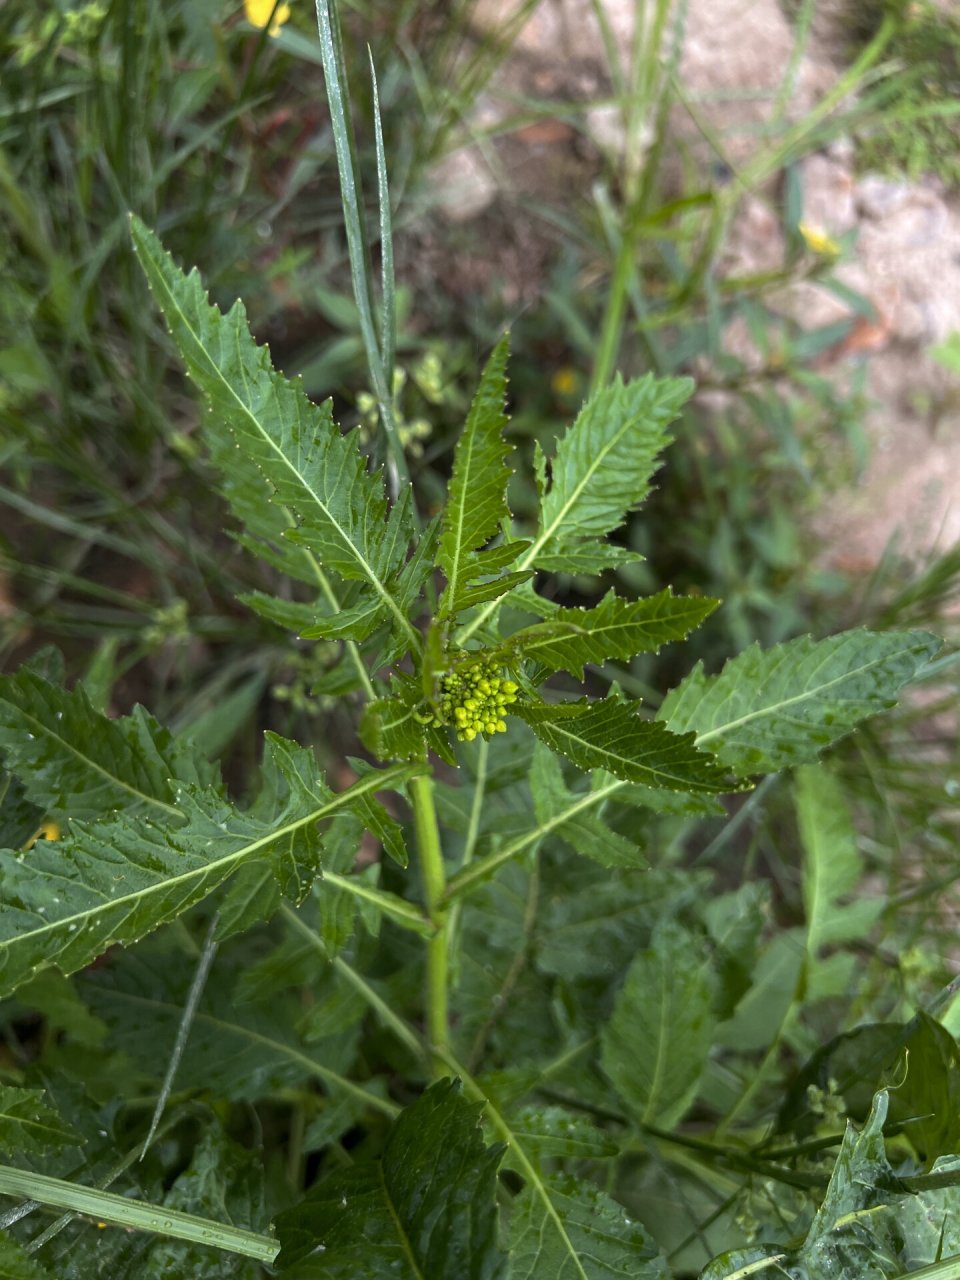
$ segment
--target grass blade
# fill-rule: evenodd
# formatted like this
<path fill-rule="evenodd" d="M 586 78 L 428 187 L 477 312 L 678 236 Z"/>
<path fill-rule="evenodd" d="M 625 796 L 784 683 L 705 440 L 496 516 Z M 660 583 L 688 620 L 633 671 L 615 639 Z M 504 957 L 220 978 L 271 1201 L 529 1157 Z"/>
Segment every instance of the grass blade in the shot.
<path fill-rule="evenodd" d="M 73 1184 L 56 1178 L 6 1166 L 0 1166 L 0 1194 L 25 1197 L 45 1205 L 81 1214 L 116 1226 L 200 1244 L 270 1263 L 279 1252 L 279 1244 L 268 1237 L 164 1207 L 158 1207 L 93 1187 Z"/>

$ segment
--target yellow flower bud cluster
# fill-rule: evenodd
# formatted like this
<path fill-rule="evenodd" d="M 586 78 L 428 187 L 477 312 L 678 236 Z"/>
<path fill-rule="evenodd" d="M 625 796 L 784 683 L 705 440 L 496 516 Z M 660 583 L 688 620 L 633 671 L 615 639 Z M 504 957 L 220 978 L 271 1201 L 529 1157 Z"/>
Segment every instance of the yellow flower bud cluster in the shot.
<path fill-rule="evenodd" d="M 512 681 L 504 678 L 493 663 L 482 659 L 463 666 L 443 677 L 440 686 L 439 714 L 440 722 L 454 727 L 459 741 L 471 741 L 479 734 L 491 735 L 506 731 L 505 715 L 509 706 L 517 700 L 518 686 Z"/>

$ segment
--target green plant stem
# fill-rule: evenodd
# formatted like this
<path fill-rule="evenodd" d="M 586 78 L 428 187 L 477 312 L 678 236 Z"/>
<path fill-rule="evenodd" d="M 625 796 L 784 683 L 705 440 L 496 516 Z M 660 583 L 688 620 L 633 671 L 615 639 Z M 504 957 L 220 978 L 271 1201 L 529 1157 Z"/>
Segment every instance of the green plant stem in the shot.
<path fill-rule="evenodd" d="M 477 768 L 467 831 L 460 868 L 461 873 L 473 861 L 479 832 L 480 818 L 485 797 L 489 750 L 489 744 L 487 738 L 481 738 L 477 755 Z M 461 900 L 454 900 L 449 910 L 448 927 L 448 952 L 451 958 L 455 982 L 459 974 L 459 953 L 458 940 L 462 904 Z"/>
<path fill-rule="evenodd" d="M 624 226 L 608 294 L 601 334 L 591 378 L 590 395 L 594 394 L 607 384 L 615 367 L 622 339 L 627 298 L 636 249 L 635 238 L 629 227 Z"/>
<path fill-rule="evenodd" d="M 74 1212 L 122 1227 L 209 1246 L 271 1263 L 279 1251 L 279 1243 L 268 1237 L 161 1206 L 156 1206 L 92 1187 L 75 1184 L 29 1171 L 0 1165 L 0 1193 L 34 1200 L 49 1206 Z"/>
<path fill-rule="evenodd" d="M 448 1007 L 449 1003 L 449 949 L 448 917 L 444 904 L 446 880 L 435 805 L 432 777 L 421 775 L 412 780 L 410 787 L 426 909 L 437 930 L 427 944 L 427 1026 L 428 1040 L 434 1059 L 434 1068 L 438 1076 L 443 1074 L 449 1049 Z"/>
<path fill-rule="evenodd" d="M 369 903 L 400 926 L 426 937 L 432 937 L 435 929 L 431 922 L 420 909 L 394 894 L 373 887 L 367 884 L 357 876 L 343 876 L 327 870 L 322 870 L 322 881 Z"/>

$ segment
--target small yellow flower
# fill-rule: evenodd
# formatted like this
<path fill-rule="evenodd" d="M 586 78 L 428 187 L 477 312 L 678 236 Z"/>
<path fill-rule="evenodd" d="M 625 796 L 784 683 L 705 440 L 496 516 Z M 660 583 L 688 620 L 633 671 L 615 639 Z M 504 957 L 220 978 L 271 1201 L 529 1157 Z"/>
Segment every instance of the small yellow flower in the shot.
<path fill-rule="evenodd" d="M 840 245 L 824 231 L 804 222 L 799 222 L 798 230 L 809 250 L 816 254 L 827 257 L 837 257 L 841 251 Z"/>
<path fill-rule="evenodd" d="M 570 396 L 577 390 L 577 377 L 575 371 L 568 367 L 562 367 L 553 374 L 551 381 L 551 388 L 557 394 L 563 396 Z"/>
<path fill-rule="evenodd" d="M 262 29 L 268 26 L 268 35 L 274 37 L 278 35 L 281 27 L 289 20 L 291 13 L 290 3 L 282 2 L 276 5 L 274 0 L 244 0 L 244 10 L 247 21 L 253 26 Z"/>
<path fill-rule="evenodd" d="M 44 839 L 55 841 L 60 838 L 60 827 L 58 823 L 51 821 L 43 821 L 37 831 L 27 842 L 24 847 L 27 851 L 34 846 L 39 839 Z"/>

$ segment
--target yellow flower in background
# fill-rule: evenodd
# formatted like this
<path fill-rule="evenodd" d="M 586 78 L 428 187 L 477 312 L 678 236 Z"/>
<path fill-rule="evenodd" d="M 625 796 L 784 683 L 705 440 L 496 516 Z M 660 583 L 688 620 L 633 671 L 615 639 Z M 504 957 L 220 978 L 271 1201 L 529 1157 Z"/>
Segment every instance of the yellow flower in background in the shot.
<path fill-rule="evenodd" d="M 28 850 L 34 846 L 39 839 L 45 839 L 54 841 L 59 839 L 61 833 L 59 824 L 52 821 L 43 821 L 37 831 L 27 842 L 23 847 Z"/>
<path fill-rule="evenodd" d="M 571 395 L 576 391 L 578 383 L 576 372 L 568 367 L 562 367 L 555 372 L 551 379 L 552 390 L 557 394 L 565 396 Z"/>
<path fill-rule="evenodd" d="M 840 245 L 824 231 L 801 221 L 798 226 L 799 232 L 808 248 L 814 253 L 823 256 L 834 257 L 839 255 L 841 251 Z"/>
<path fill-rule="evenodd" d="M 291 13 L 290 4 L 283 2 L 275 5 L 275 0 L 244 0 L 244 10 L 247 21 L 253 26 L 262 29 L 269 24 L 268 35 L 274 37 L 279 34 L 280 28 L 289 20 Z"/>

